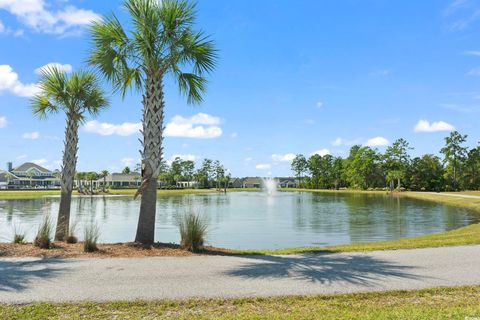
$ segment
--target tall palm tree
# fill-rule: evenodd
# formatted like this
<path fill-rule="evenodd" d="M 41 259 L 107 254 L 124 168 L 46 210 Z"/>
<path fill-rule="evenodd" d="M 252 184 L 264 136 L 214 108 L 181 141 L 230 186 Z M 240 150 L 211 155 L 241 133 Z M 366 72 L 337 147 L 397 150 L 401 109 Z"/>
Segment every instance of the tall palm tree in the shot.
<path fill-rule="evenodd" d="M 157 191 L 157 178 L 161 169 L 164 120 L 164 96 L 163 85 L 166 75 L 172 76 L 178 85 L 180 93 L 186 95 L 188 103 L 200 103 L 207 84 L 205 75 L 214 69 L 217 54 L 213 43 L 202 31 L 193 30 L 196 16 L 195 5 L 186 0 L 124 0 L 124 7 L 131 17 L 131 30 L 126 31 L 115 15 L 110 16 L 93 23 L 91 30 L 93 48 L 89 60 L 112 84 L 114 88 L 125 94 L 128 89 L 132 88 L 141 92 L 143 97 L 143 116 L 142 183 L 135 196 L 142 195 L 137 231 L 135 241 L 148 245 L 154 243 L 154 233 Z"/>
<path fill-rule="evenodd" d="M 62 241 L 68 233 L 70 216 L 71 197 L 76 168 L 78 144 L 78 130 L 79 126 L 85 119 L 87 113 L 95 117 L 102 109 L 108 107 L 108 101 L 95 74 L 87 71 L 74 72 L 69 76 L 64 72 L 55 67 L 42 70 L 39 83 L 40 93 L 35 96 L 31 102 L 33 113 L 41 119 L 45 118 L 50 114 L 61 112 L 66 113 L 67 127 L 66 125 L 61 181 L 61 197 L 55 236 L 55 240 Z"/>
<path fill-rule="evenodd" d="M 103 189 L 102 189 L 105 194 L 106 188 L 106 178 L 109 174 L 109 171 L 107 170 L 102 170 L 101 173 L 101 175 L 103 179 Z"/>

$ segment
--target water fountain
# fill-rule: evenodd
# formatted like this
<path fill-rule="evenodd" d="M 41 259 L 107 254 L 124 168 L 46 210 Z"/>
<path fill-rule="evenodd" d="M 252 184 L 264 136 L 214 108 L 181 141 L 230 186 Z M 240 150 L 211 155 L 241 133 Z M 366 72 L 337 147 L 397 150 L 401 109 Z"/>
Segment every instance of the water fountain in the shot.
<path fill-rule="evenodd" d="M 263 185 L 262 188 L 268 195 L 275 195 L 277 192 L 277 184 L 276 180 L 270 177 L 266 177 L 268 178 L 262 178 Z"/>

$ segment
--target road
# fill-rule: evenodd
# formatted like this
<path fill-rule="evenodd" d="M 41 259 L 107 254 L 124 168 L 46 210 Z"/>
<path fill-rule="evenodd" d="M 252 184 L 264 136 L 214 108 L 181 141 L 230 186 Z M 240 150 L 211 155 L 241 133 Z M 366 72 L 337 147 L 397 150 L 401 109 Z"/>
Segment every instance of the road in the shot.
<path fill-rule="evenodd" d="M 139 299 L 180 299 L 196 297 L 207 298 L 254 297 L 293 295 L 331 294 L 402 289 L 414 289 L 445 286 L 470 285 L 480 285 L 480 246 L 453 247 L 355 253 L 317 254 L 278 256 L 209 256 L 87 259 L 40 259 L 34 258 L 0 259 L 0 303 L 27 303 L 39 301 L 60 302 L 134 300 Z"/>

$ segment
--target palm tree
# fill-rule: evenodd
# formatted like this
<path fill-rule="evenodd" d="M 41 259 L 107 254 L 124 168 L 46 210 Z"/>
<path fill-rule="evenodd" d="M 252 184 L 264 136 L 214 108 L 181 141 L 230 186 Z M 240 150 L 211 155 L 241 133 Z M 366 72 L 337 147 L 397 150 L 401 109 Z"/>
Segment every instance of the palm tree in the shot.
<path fill-rule="evenodd" d="M 186 0 L 124 0 L 124 7 L 130 16 L 132 30 L 126 31 L 115 15 L 93 23 L 91 30 L 93 46 L 89 61 L 93 65 L 112 83 L 113 87 L 124 95 L 128 89 L 132 88 L 141 92 L 143 96 L 142 165 L 142 182 L 136 194 L 142 196 L 136 236 L 135 241 L 147 245 L 154 243 L 154 233 L 157 191 L 157 178 L 161 169 L 164 120 L 164 94 L 163 87 L 164 79 L 168 74 L 177 82 L 180 92 L 186 96 L 188 103 L 200 103 L 206 87 L 206 74 L 213 70 L 216 60 L 216 53 L 213 42 L 201 31 L 193 31 L 196 13 L 195 5 Z M 192 70 L 184 71 L 187 67 Z"/>
<path fill-rule="evenodd" d="M 10 182 L 11 180 L 14 176 L 11 172 L 7 172 L 5 173 L 5 177 L 7 180 L 7 187 L 5 188 L 9 189 Z"/>
<path fill-rule="evenodd" d="M 105 193 L 106 189 L 106 178 L 109 174 L 109 171 L 107 170 L 102 170 L 101 173 L 101 175 L 103 179 L 103 193 Z"/>
<path fill-rule="evenodd" d="M 40 93 L 35 96 L 31 102 L 33 113 L 37 116 L 42 119 L 53 113 L 63 112 L 66 114 L 67 122 L 65 134 L 61 182 L 61 197 L 55 236 L 55 240 L 62 241 L 68 233 L 70 215 L 71 197 L 76 168 L 78 144 L 78 130 L 79 126 L 85 119 L 85 113 L 95 116 L 104 108 L 108 106 L 108 102 L 101 88 L 98 80 L 94 73 L 86 71 L 73 72 L 70 77 L 64 72 L 55 67 L 42 70 L 39 83 Z"/>
<path fill-rule="evenodd" d="M 35 173 L 32 171 L 27 171 L 26 174 L 26 176 L 29 180 L 29 187 L 32 188 L 33 188 L 33 177 L 35 177 Z"/>

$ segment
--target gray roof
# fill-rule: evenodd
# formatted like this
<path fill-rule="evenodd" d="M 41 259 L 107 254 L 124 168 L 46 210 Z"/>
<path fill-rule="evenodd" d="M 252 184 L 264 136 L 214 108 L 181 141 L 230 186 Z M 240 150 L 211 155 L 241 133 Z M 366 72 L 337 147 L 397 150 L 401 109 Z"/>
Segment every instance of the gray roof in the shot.
<path fill-rule="evenodd" d="M 12 170 L 14 172 L 25 172 L 30 169 L 33 168 L 35 168 L 41 172 L 46 173 L 52 173 L 51 171 L 34 163 L 28 162 L 25 163 L 17 167 Z"/>

